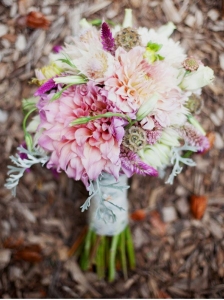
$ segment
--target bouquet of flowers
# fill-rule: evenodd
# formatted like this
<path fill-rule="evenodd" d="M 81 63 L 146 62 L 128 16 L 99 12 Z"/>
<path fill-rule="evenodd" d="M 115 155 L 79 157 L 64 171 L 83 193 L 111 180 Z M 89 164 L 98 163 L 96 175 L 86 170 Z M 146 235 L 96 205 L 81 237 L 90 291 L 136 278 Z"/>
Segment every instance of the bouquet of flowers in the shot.
<path fill-rule="evenodd" d="M 122 266 L 125 271 L 127 264 L 125 254 L 127 252 L 131 266 L 134 266 L 133 249 L 128 226 L 127 178 L 135 174 L 152 176 L 163 175 L 166 166 L 172 166 L 172 171 L 166 182 L 172 184 L 174 177 L 181 172 L 183 165 L 194 166 L 194 161 L 189 157 L 192 152 L 203 152 L 209 148 L 209 142 L 203 129 L 194 115 L 200 112 L 202 102 L 200 95 L 202 87 L 212 82 L 214 72 L 195 57 L 187 57 L 179 43 L 170 38 L 175 26 L 171 22 L 156 30 L 143 27 L 137 28 L 132 27 L 132 11 L 126 8 L 123 26 L 117 25 L 112 28 L 103 20 L 99 29 L 82 19 L 81 25 L 82 29 L 78 37 L 73 37 L 70 44 L 66 44 L 58 53 L 49 55 L 50 64 L 35 72 L 36 76 L 31 82 L 39 86 L 32 98 L 23 100 L 24 117 L 23 126 L 25 137 L 25 145 L 18 147 L 18 155 L 10 157 L 15 166 L 9 166 L 9 177 L 5 186 L 14 191 L 25 170 L 34 164 L 40 163 L 50 169 L 55 169 L 59 172 L 63 171 L 71 178 L 82 181 L 89 192 L 89 197 L 81 207 L 82 212 L 90 207 L 89 220 L 90 229 L 86 238 L 81 266 L 85 269 L 89 266 L 88 256 L 94 244 L 99 276 L 104 277 L 105 249 L 110 249 L 109 266 L 110 279 L 114 279 L 114 268 L 116 257 L 116 249 L 120 249 Z M 112 236 L 110 244 L 106 243 L 105 236 Z M 29 124 L 26 123 L 31 114 L 34 115 Z M 102 236 L 97 244 L 97 236 Z"/>

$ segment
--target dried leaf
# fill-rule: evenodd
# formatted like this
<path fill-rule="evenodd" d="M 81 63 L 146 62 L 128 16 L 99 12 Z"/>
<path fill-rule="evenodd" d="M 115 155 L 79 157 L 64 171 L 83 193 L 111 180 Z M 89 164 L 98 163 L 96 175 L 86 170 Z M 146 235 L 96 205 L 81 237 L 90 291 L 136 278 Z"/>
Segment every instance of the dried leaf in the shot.
<path fill-rule="evenodd" d="M 38 244 L 35 244 L 27 246 L 22 249 L 17 251 L 14 256 L 14 259 L 19 260 L 23 260 L 29 262 L 38 262 L 42 261 L 43 257 L 41 253 L 41 248 Z"/>
<path fill-rule="evenodd" d="M 23 244 L 24 243 L 24 239 L 22 238 L 18 238 L 16 239 L 12 237 L 8 237 L 8 238 L 4 240 L 3 244 L 4 248 L 12 249 L 16 249 L 20 248 Z"/>
<path fill-rule="evenodd" d="M 172 299 L 172 298 L 169 294 L 162 290 L 158 290 L 157 292 L 158 294 L 158 298 L 163 299 Z"/>
<path fill-rule="evenodd" d="M 43 13 L 36 11 L 30 11 L 27 16 L 21 16 L 16 20 L 16 24 L 20 27 L 25 28 L 23 27 L 28 27 L 38 29 L 45 29 L 45 30 L 49 29 L 51 22 L 47 19 Z"/>
<path fill-rule="evenodd" d="M 158 231 L 159 235 L 163 236 L 166 232 L 167 226 L 167 224 L 162 221 L 160 216 L 159 212 L 155 210 L 150 213 L 150 222 L 154 228 Z"/>
<path fill-rule="evenodd" d="M 86 225 L 80 234 L 71 247 L 68 252 L 68 257 L 71 257 L 76 251 L 82 243 L 85 237 L 86 237 L 87 231 L 88 229 Z"/>
<path fill-rule="evenodd" d="M 134 211 L 130 216 L 131 219 L 135 221 L 140 221 L 145 219 L 146 218 L 146 214 L 145 210 L 141 209 Z"/>
<path fill-rule="evenodd" d="M 191 211 L 194 217 L 199 220 L 200 219 L 202 218 L 206 209 L 207 205 L 207 197 L 205 196 L 192 195 L 190 198 L 190 205 Z"/>
<path fill-rule="evenodd" d="M 26 22 L 28 27 L 34 28 L 38 28 L 47 30 L 48 29 L 50 25 L 50 21 L 45 17 L 45 15 L 40 12 L 35 11 L 31 11 L 27 16 Z"/>

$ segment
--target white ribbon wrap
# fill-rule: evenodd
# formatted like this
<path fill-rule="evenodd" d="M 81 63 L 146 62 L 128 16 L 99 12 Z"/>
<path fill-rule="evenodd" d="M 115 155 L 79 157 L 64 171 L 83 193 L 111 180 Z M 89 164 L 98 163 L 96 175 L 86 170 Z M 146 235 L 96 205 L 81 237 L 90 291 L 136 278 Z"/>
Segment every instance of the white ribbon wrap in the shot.
<path fill-rule="evenodd" d="M 116 182 L 113 176 L 109 174 L 104 173 L 102 180 L 100 181 L 101 185 L 102 196 L 106 200 L 104 202 L 107 208 L 113 211 L 116 216 L 115 222 L 112 221 L 111 218 L 103 220 L 98 217 L 96 212 L 98 208 L 100 203 L 100 199 L 98 195 L 94 196 L 91 201 L 91 204 L 89 210 L 89 224 L 92 230 L 96 232 L 96 234 L 100 235 L 111 236 L 116 235 L 123 231 L 128 223 L 128 208 L 127 189 L 122 190 L 116 189 L 110 187 L 102 186 L 103 185 L 109 185 Z M 127 175 L 121 175 L 118 180 L 117 186 L 127 186 Z M 123 208 L 122 210 L 113 205 L 116 205 Z"/>

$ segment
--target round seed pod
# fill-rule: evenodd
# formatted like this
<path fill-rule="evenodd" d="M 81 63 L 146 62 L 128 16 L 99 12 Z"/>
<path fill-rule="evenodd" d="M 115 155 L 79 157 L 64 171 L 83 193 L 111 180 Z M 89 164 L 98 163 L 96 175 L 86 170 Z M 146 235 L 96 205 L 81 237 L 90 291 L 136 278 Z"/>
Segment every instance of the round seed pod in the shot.
<path fill-rule="evenodd" d="M 147 138 L 146 133 L 141 127 L 137 126 L 133 126 L 126 130 L 126 132 L 123 139 L 123 145 L 127 148 L 134 152 L 137 152 L 145 147 L 146 145 Z"/>
<path fill-rule="evenodd" d="M 122 47 L 127 51 L 128 51 L 135 47 L 135 46 L 139 46 L 141 43 L 140 35 L 138 34 L 136 30 L 130 27 L 128 27 L 123 29 L 118 32 L 115 38 L 115 43 L 117 47 L 121 46 Z"/>

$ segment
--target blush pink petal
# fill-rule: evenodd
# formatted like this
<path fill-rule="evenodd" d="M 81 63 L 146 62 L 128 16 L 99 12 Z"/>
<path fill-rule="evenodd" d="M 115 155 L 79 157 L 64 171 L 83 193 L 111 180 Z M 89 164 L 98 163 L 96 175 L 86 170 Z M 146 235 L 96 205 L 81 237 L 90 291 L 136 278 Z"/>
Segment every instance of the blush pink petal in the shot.
<path fill-rule="evenodd" d="M 81 128 L 77 129 L 74 135 L 75 138 L 78 145 L 80 146 L 84 145 L 84 144 L 89 137 L 91 137 L 91 131 L 86 128 Z"/>
<path fill-rule="evenodd" d="M 46 101 L 42 97 L 38 104 L 41 122 L 38 129 L 41 133 L 38 143 L 41 147 L 50 152 L 50 159 L 48 163 L 48 168 L 56 168 L 57 171 L 64 170 L 68 176 L 77 180 L 81 179 L 88 189 L 89 180 L 95 180 L 103 172 L 109 172 L 116 177 L 120 169 L 120 147 L 124 134 L 124 127 L 126 123 L 123 119 L 115 118 L 103 118 L 94 120 L 82 125 L 70 126 L 70 123 L 80 117 L 91 115 L 103 114 L 107 112 L 121 112 L 106 97 L 108 92 L 90 82 L 84 85 L 71 86 L 62 93 L 61 97 L 53 102 Z"/>

